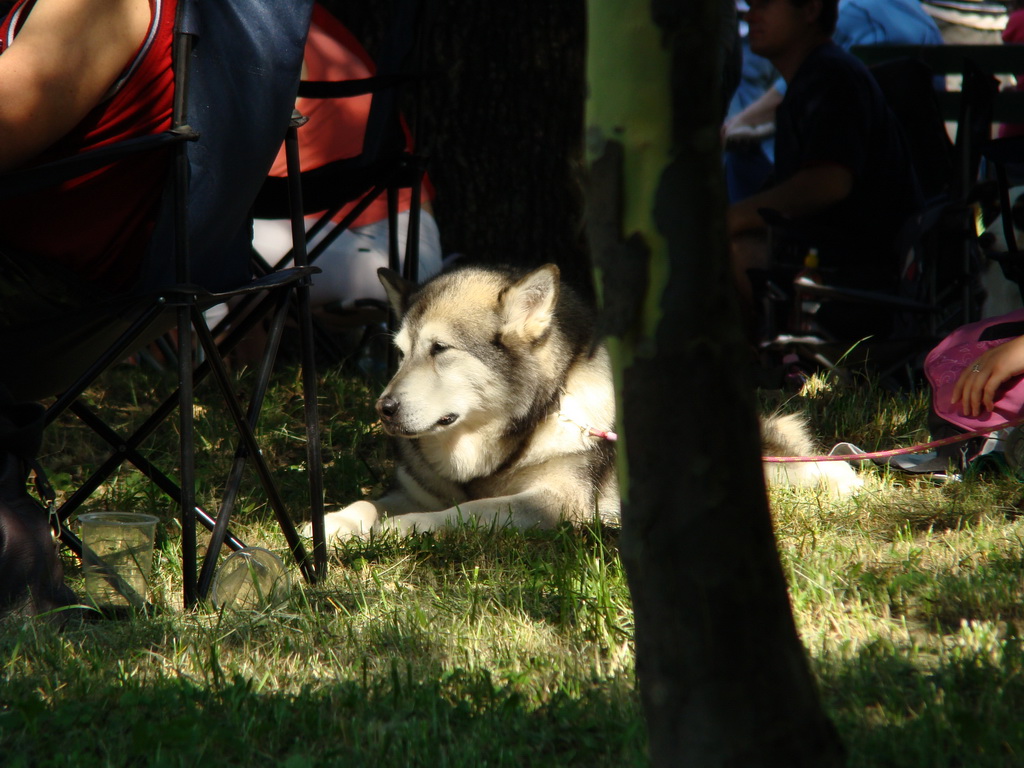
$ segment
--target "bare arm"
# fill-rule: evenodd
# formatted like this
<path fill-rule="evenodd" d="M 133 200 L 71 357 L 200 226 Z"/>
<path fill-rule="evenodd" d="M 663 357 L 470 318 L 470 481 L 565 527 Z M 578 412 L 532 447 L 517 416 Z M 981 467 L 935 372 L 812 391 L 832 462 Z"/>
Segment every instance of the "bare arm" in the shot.
<path fill-rule="evenodd" d="M 148 0 L 38 0 L 14 41 L 0 57 L 0 171 L 5 171 L 26 162 L 71 130 L 104 96 L 139 48 L 149 26 L 151 15 Z"/>
<path fill-rule="evenodd" d="M 764 229 L 767 224 L 757 211 L 762 208 L 772 209 L 789 218 L 798 218 L 816 213 L 846 198 L 852 189 L 853 177 L 849 170 L 840 165 L 821 165 L 801 170 L 789 179 L 773 187 L 734 204 L 728 209 L 728 226 L 730 237 L 747 232 Z"/>
<path fill-rule="evenodd" d="M 732 130 L 739 128 L 747 128 L 774 122 L 777 107 L 781 103 L 783 96 L 773 85 L 757 99 L 749 104 L 726 121 L 723 126 L 723 137 L 727 138 Z"/>

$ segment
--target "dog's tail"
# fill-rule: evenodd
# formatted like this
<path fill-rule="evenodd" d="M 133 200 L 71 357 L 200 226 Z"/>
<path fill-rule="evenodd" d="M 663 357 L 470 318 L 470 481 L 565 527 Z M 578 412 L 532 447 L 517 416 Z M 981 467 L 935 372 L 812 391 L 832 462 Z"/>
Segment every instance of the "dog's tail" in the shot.
<path fill-rule="evenodd" d="M 765 478 L 770 485 L 784 485 L 800 487 L 820 487 L 839 497 L 855 493 L 864 483 L 851 466 L 845 462 L 820 462 L 808 461 L 789 463 L 764 463 Z M 782 414 L 776 413 L 765 417 L 761 420 L 762 456 L 782 456 L 809 457 L 819 454 L 810 434 L 806 418 L 800 414 Z"/>
<path fill-rule="evenodd" d="M 791 414 L 774 413 L 761 419 L 762 455 L 767 456 L 807 456 L 814 455 L 816 448 L 810 436 L 806 419 L 803 415 L 795 413 Z"/>

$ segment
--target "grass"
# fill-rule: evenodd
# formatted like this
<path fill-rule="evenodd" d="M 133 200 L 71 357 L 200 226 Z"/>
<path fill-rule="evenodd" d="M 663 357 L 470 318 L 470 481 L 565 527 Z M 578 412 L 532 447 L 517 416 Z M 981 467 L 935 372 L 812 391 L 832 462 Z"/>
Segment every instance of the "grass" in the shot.
<path fill-rule="evenodd" d="M 44 621 L 15 616 L 0 625 L 0 764 L 7 766 L 479 766 L 646 766 L 643 723 L 634 679 L 631 612 L 614 530 L 596 527 L 525 533 L 463 530 L 403 539 L 381 537 L 338 547 L 326 583 L 306 586 L 294 573 L 291 600 L 274 612 L 180 611 L 179 528 L 168 500 L 127 471 L 103 487 L 89 508 L 153 512 L 161 518 L 154 569 L 153 612 L 122 621 L 81 621 L 58 633 Z M 953 484 L 903 477 L 870 467 L 863 494 L 841 502 L 809 491 L 777 490 L 771 495 L 781 557 L 791 585 L 791 602 L 827 708 L 848 748 L 850 766 L 1015 766 L 1024 764 L 1024 682 L 1024 536 L 1019 479 L 995 468 Z M 885 395 L 865 382 L 851 388 L 814 378 L 802 394 L 780 405 L 807 412 L 824 445 L 844 438 L 871 450 L 924 441 L 926 397 Z M 323 387 L 328 502 L 337 505 L 380 490 L 388 471 L 387 454 L 373 424 L 371 390 L 355 379 L 329 372 Z M 272 389 L 267 454 L 300 521 L 304 485 L 300 390 L 293 374 L 284 374 Z M 231 451 L 221 409 L 212 401 L 200 401 L 201 499 L 213 500 Z M 98 452 L 83 430 L 69 425 L 50 434 L 44 461 L 65 493 Z M 158 374 L 121 370 L 91 397 L 108 416 L 127 422 L 160 381 Z M 242 539 L 285 555 L 284 541 L 258 493 L 243 498 L 233 526 Z M 79 566 L 68 559 L 69 582 L 82 595 Z M 170 441 L 152 446 L 174 465 Z"/>

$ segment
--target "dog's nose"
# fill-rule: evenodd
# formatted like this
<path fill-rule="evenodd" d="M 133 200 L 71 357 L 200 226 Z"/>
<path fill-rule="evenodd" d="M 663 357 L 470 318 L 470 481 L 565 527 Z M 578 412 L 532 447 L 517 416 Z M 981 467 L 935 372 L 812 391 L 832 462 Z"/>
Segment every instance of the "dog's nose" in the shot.
<path fill-rule="evenodd" d="M 400 405 L 398 400 L 390 396 L 383 396 L 376 402 L 376 408 L 381 417 L 388 419 L 394 418 L 399 409 Z"/>

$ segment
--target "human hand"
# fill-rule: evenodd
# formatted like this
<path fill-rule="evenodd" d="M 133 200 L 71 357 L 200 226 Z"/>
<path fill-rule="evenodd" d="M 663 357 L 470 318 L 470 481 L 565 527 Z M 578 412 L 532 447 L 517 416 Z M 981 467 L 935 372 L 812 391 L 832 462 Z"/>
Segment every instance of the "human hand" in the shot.
<path fill-rule="evenodd" d="M 1024 335 L 991 349 L 979 356 L 972 366 L 964 370 L 955 384 L 951 398 L 954 405 L 960 403 L 961 411 L 965 416 L 974 417 L 993 410 L 997 391 L 1009 379 L 1024 372 Z"/>

